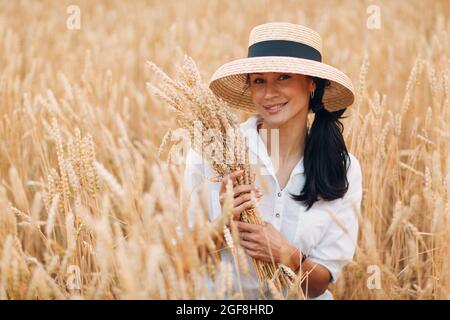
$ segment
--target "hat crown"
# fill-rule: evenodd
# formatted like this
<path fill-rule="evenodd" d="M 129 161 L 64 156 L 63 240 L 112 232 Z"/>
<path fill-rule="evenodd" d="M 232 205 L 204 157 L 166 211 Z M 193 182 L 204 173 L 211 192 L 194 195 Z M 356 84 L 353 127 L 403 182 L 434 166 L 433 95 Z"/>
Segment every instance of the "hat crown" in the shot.
<path fill-rule="evenodd" d="M 250 33 L 249 40 L 249 47 L 256 43 L 271 40 L 283 40 L 292 41 L 304 44 L 314 48 L 320 53 L 322 53 L 322 40 L 320 36 L 316 31 L 301 25 L 283 22 L 272 22 L 259 25 L 253 28 Z"/>

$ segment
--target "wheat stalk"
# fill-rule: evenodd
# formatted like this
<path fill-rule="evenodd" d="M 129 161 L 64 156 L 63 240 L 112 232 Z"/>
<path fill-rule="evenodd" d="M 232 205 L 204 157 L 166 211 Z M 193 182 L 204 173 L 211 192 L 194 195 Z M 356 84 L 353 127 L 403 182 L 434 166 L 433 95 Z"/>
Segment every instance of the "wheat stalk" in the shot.
<path fill-rule="evenodd" d="M 147 88 L 154 94 L 168 104 L 175 113 L 180 128 L 187 130 L 190 136 L 191 147 L 203 157 L 217 173 L 220 178 L 238 169 L 244 169 L 244 175 L 238 179 L 238 185 L 251 184 L 255 181 L 251 172 L 247 142 L 240 131 L 237 119 L 229 110 L 227 103 L 218 97 L 203 83 L 195 62 L 189 57 L 185 55 L 183 64 L 178 69 L 180 81 L 171 78 L 152 62 L 148 61 L 147 65 L 161 81 L 157 87 L 147 82 Z M 279 277 L 275 276 L 276 267 L 275 263 L 252 259 L 261 285 L 269 279 L 273 279 L 276 285 L 280 288 L 281 284 Z M 249 223 L 262 225 L 263 221 L 254 206 L 241 214 L 241 220 Z M 208 149 L 203 138 L 206 134 L 209 139 L 205 142 L 215 147 Z M 162 150 L 167 143 L 166 137 L 162 144 Z M 200 127 L 200 132 L 193 130 Z M 230 154 L 233 150 L 230 162 Z"/>

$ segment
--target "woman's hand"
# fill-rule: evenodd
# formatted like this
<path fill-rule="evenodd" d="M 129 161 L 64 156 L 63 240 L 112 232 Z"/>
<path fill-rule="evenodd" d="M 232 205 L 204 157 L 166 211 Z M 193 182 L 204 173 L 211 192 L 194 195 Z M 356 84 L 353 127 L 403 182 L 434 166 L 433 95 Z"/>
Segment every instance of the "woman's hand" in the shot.
<path fill-rule="evenodd" d="M 292 244 L 271 224 L 267 222 L 263 225 L 259 225 L 236 221 L 235 223 L 238 229 L 240 237 L 240 244 L 245 249 L 247 254 L 256 259 L 267 261 L 273 261 L 277 263 L 283 263 L 295 272 L 300 268 L 300 262 L 302 254 L 300 250 Z M 301 285 L 303 292 L 307 293 L 308 297 L 317 297 L 324 293 L 328 286 L 331 280 L 331 274 L 325 266 L 306 259 L 301 266 L 303 273 L 307 273 L 308 277 L 307 281 L 302 281 Z"/>
<path fill-rule="evenodd" d="M 239 231 L 240 241 L 241 246 L 245 249 L 247 254 L 254 258 L 265 261 L 273 261 L 284 264 L 295 270 L 299 267 L 300 257 L 300 251 L 294 246 L 270 223 L 266 222 L 262 225 L 251 224 L 243 222 L 235 222 Z"/>
<path fill-rule="evenodd" d="M 219 197 L 219 201 L 222 208 L 226 197 L 226 187 L 228 179 L 231 179 L 233 184 L 233 199 L 232 220 L 240 220 L 240 214 L 247 209 L 251 208 L 255 204 L 252 202 L 252 198 L 251 191 L 255 192 L 256 200 L 259 200 L 263 195 L 257 187 L 253 185 L 237 185 L 237 178 L 243 175 L 244 170 L 237 170 L 223 177 L 220 190 Z"/>
<path fill-rule="evenodd" d="M 239 220 L 241 213 L 247 209 L 253 206 L 251 191 L 256 191 L 256 200 L 260 199 L 262 195 L 258 188 L 252 185 L 238 185 L 237 182 L 238 177 L 242 176 L 244 172 L 243 170 L 237 170 L 223 177 L 221 184 L 219 195 L 219 201 L 222 209 L 226 198 L 226 186 L 229 179 L 231 179 L 233 186 L 233 207 L 231 220 Z M 221 213 L 212 223 L 219 234 L 214 239 L 217 248 L 221 249 L 225 244 L 222 234 L 223 227 L 230 225 L 229 217 L 225 217 Z"/>

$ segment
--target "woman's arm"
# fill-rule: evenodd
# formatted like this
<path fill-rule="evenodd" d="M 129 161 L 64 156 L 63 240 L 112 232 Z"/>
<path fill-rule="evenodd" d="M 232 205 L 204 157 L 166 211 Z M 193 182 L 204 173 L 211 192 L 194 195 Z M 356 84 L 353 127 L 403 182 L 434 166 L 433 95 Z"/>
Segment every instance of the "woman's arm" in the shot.
<path fill-rule="evenodd" d="M 302 274 L 309 273 L 307 280 L 303 281 L 301 285 L 303 290 L 303 292 L 307 293 L 307 296 L 313 298 L 317 297 L 324 293 L 327 289 L 329 284 L 331 280 L 331 275 L 327 268 L 306 258 L 301 264 L 302 252 L 298 248 L 291 244 L 289 246 L 291 254 L 286 264 L 287 266 L 297 273 L 301 267 Z"/>
<path fill-rule="evenodd" d="M 241 244 L 249 255 L 254 258 L 266 261 L 273 260 L 278 263 L 283 263 L 295 271 L 300 270 L 301 251 L 287 240 L 272 224 L 266 222 L 266 225 L 258 225 L 241 222 L 236 222 L 240 234 Z M 307 279 L 302 284 L 302 289 L 309 297 L 313 298 L 321 295 L 327 289 L 331 279 L 330 273 L 327 268 L 310 260 L 306 259 L 301 266 L 302 273 L 310 272 Z"/>

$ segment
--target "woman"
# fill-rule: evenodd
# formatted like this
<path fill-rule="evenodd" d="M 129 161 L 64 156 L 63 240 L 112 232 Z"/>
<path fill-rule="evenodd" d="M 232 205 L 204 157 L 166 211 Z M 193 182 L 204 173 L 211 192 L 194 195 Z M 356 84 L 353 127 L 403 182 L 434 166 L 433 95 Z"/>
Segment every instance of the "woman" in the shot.
<path fill-rule="evenodd" d="M 358 214 L 362 198 L 362 175 L 358 160 L 347 151 L 342 134 L 342 125 L 339 121 L 341 115 L 354 101 L 353 87 L 348 77 L 340 71 L 321 62 L 321 38 L 316 32 L 303 26 L 287 23 L 267 23 L 256 27 L 251 31 L 247 58 L 232 61 L 219 68 L 211 79 L 210 88 L 233 107 L 256 114 L 240 125 L 241 130 L 248 139 L 250 157 L 261 166 L 263 175 L 255 179 L 255 185 L 234 186 L 233 218 L 239 230 L 241 244 L 249 257 L 268 261 L 273 257 L 276 262 L 285 264 L 295 271 L 299 269 L 310 272 L 307 283 L 303 283 L 303 289 L 311 299 L 332 299 L 332 295 L 327 289 L 329 284 L 337 281 L 340 271 L 352 258 L 355 250 L 358 230 Z M 214 176 L 214 171 L 191 149 L 188 154 L 185 175 L 185 184 L 190 192 L 200 185 L 205 176 Z M 225 185 L 228 178 L 234 180 L 243 172 L 233 172 L 220 183 L 208 182 L 210 206 L 209 218 L 212 222 L 220 216 L 225 193 Z M 252 206 L 251 190 L 261 189 L 262 178 L 268 188 L 265 194 L 258 193 L 258 206 L 265 222 L 263 226 L 249 224 L 237 221 L 241 212 Z M 257 277 L 254 271 L 251 276 L 240 280 L 247 298 L 259 298 Z M 307 125 L 309 112 L 316 113 L 310 130 Z M 231 259 L 225 249 L 222 259 Z"/>

